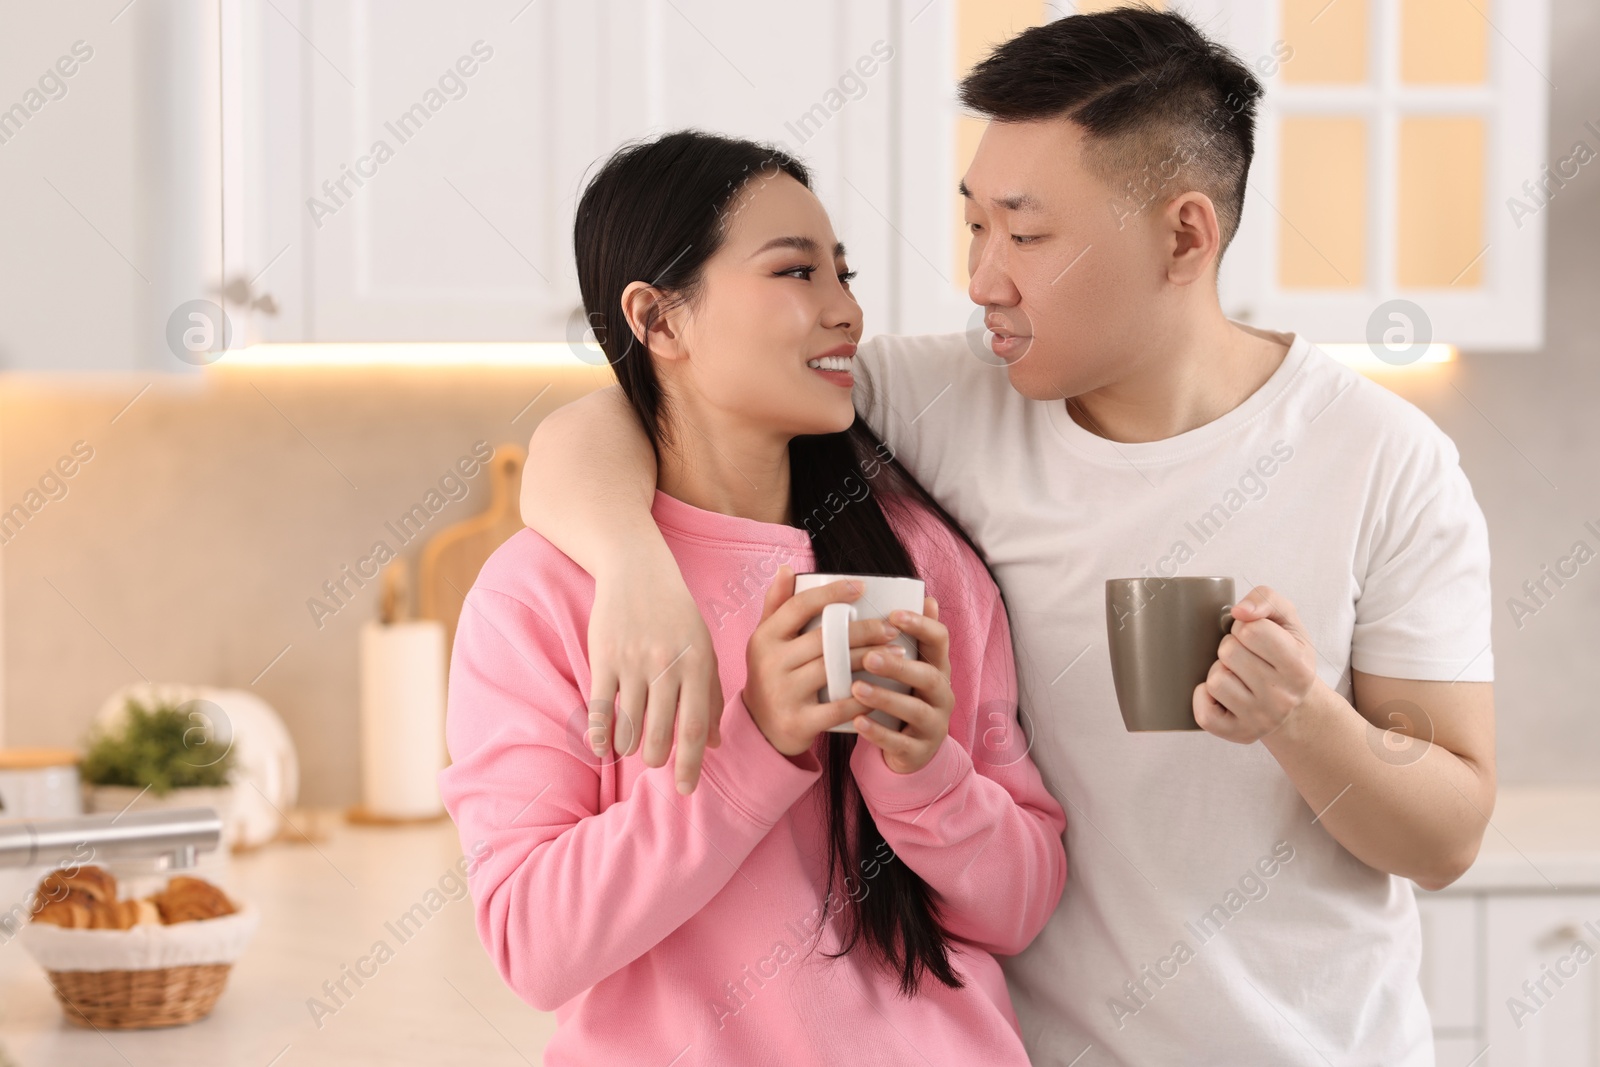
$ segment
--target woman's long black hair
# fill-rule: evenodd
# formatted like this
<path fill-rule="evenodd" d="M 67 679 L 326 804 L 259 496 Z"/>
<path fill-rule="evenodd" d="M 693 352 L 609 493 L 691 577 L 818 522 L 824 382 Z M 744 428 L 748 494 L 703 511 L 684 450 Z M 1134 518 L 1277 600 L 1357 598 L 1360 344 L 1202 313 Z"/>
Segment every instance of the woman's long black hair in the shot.
<path fill-rule="evenodd" d="M 725 240 L 725 211 L 749 181 L 787 175 L 810 189 L 807 168 L 779 149 L 688 129 L 622 148 L 592 177 L 577 208 L 574 241 L 578 279 L 590 326 L 657 452 L 672 445 L 664 433 L 663 393 L 652 361 L 621 313 L 621 297 L 628 283 L 641 279 L 666 292 L 673 303 L 696 300 L 705 265 Z M 858 415 L 845 432 L 794 437 L 789 446 L 793 522 L 808 529 L 818 571 L 918 577 L 916 566 L 885 514 L 912 501 L 935 514 L 982 559 L 981 553 L 956 521 L 917 483 Z M 953 968 L 935 894 L 917 874 L 892 856 L 855 784 L 849 765 L 856 736 L 829 732 L 823 770 L 829 855 L 827 882 L 829 903 L 840 870 L 866 887 L 843 908 L 848 932 L 839 955 L 849 952 L 860 938 L 897 977 L 903 995 L 914 995 L 926 970 L 951 989 L 964 984 Z M 856 500 L 851 482 L 875 488 Z"/>

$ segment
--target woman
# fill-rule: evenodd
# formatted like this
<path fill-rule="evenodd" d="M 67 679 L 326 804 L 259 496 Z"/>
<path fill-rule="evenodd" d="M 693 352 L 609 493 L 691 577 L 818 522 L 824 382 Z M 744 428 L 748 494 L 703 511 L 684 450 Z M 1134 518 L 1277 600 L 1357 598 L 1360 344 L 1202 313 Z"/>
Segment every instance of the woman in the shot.
<path fill-rule="evenodd" d="M 1065 887 L 1064 817 L 1020 744 L 992 747 L 995 730 L 1015 741 L 1015 677 L 1008 626 L 996 586 L 967 538 L 854 415 L 849 364 L 863 326 L 843 254 L 801 163 L 766 146 L 687 131 L 621 150 L 592 178 L 578 207 L 574 241 L 583 302 L 620 384 L 656 447 L 660 474 L 653 514 L 711 625 L 728 701 L 698 791 L 679 797 L 669 766 L 649 767 L 640 755 L 596 757 L 587 744 L 589 679 L 585 643 L 594 582 L 532 529 L 518 532 L 484 566 L 460 616 L 450 678 L 448 740 L 453 762 L 439 780 L 465 847 L 483 859 L 470 878 L 480 936 L 506 982 L 529 1004 L 558 1014 L 546 1064 L 1027 1064 L 996 954 L 1016 954 L 1040 931 Z M 908 683 L 908 695 L 856 687 L 852 698 L 824 704 L 820 633 L 801 630 L 828 603 L 858 595 L 844 582 L 794 595 L 795 570 L 921 576 L 930 592 L 922 614 L 852 624 L 852 666 Z M 917 640 L 917 661 L 887 652 L 895 626 Z M 897 733 L 865 717 L 869 704 L 905 722 Z"/>

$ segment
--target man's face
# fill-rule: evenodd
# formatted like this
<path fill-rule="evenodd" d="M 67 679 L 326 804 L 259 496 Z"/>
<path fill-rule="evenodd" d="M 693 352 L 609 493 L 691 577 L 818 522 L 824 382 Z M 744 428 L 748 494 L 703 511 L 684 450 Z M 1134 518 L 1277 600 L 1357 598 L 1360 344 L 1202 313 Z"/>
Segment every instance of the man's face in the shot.
<path fill-rule="evenodd" d="M 1012 387 L 1032 399 L 1057 400 L 1101 388 L 1132 372 L 1163 340 L 1165 249 L 1159 202 L 1136 214 L 1129 214 L 1125 192 L 1091 172 L 1082 160 L 1082 129 L 1066 119 L 989 124 L 963 181 L 966 222 L 971 236 L 969 296 L 986 311 L 986 325 L 997 332 L 995 354 L 1005 360 Z"/>

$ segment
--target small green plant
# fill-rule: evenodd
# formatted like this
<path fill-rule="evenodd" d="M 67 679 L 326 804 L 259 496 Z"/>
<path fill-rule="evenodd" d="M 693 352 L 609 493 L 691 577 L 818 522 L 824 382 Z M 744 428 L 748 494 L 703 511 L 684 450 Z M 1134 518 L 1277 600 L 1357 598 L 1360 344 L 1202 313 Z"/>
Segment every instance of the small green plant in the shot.
<path fill-rule="evenodd" d="M 95 729 L 79 771 L 90 785 L 149 787 L 151 793 L 161 797 L 176 788 L 226 786 L 234 762 L 231 746 L 225 750 L 218 745 L 205 715 L 188 705 L 159 702 L 149 709 L 130 697 L 125 718 L 116 730 Z"/>

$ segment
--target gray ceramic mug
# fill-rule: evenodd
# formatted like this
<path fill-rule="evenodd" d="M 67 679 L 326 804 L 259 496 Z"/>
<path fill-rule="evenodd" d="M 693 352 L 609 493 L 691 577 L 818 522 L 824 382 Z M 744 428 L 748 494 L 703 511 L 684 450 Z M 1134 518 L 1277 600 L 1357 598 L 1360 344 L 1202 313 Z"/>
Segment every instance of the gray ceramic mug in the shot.
<path fill-rule="evenodd" d="M 1235 585 L 1230 577 L 1117 578 L 1106 581 L 1106 617 L 1112 673 L 1118 703 L 1128 731 L 1200 729 L 1193 716 L 1193 691 L 1203 683 L 1217 655 L 1222 638 L 1231 630 Z"/>

